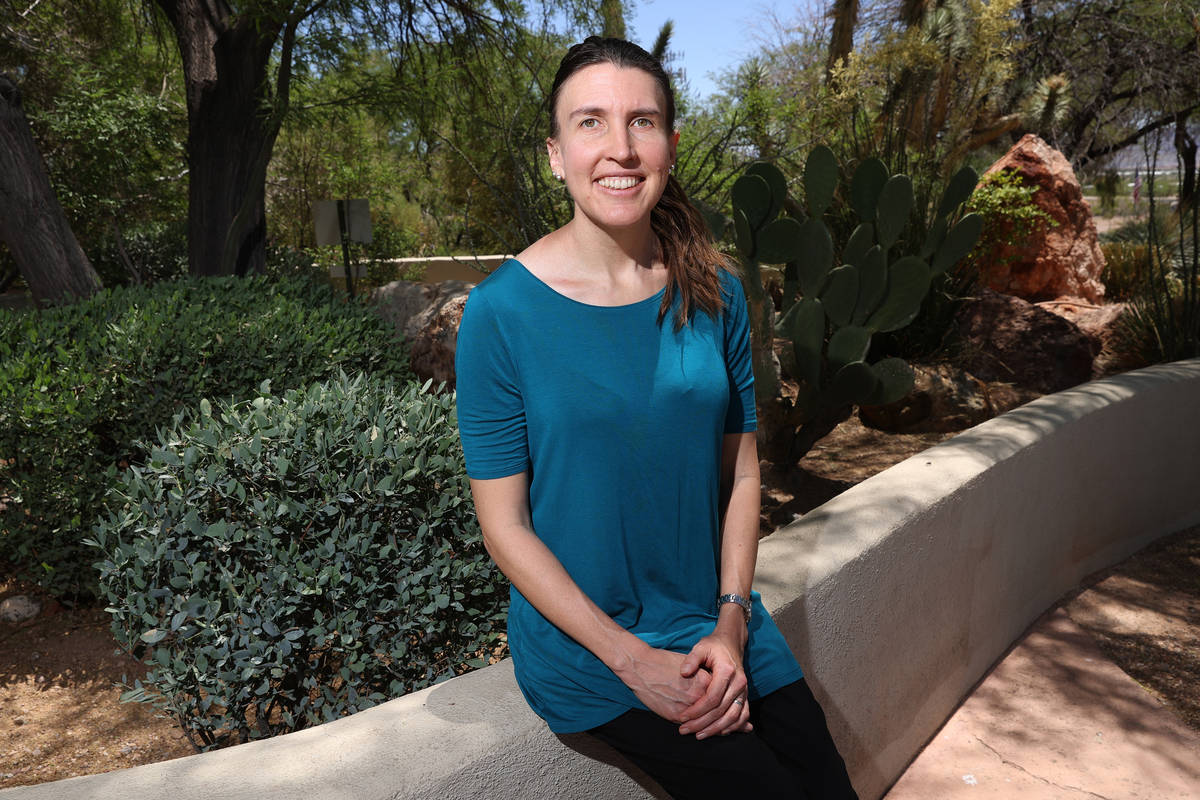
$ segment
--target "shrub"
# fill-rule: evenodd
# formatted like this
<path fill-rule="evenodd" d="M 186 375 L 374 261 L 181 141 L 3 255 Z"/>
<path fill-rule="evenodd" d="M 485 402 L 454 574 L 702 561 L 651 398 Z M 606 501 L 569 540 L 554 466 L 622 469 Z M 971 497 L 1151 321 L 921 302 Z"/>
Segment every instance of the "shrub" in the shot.
<path fill-rule="evenodd" d="M 1149 245 L 1132 241 L 1103 242 L 1100 246 L 1105 259 L 1105 264 L 1101 279 L 1106 291 L 1106 299 L 1111 302 L 1118 302 L 1131 300 L 1143 290 L 1150 278 L 1152 265 L 1151 253 Z"/>
<path fill-rule="evenodd" d="M 180 415 L 172 429 L 162 432 L 146 466 L 128 470 L 111 498 L 111 511 L 96 527 L 95 543 L 106 555 L 98 565 L 116 636 L 123 646 L 150 658 L 150 671 L 122 697 L 156 705 L 178 721 L 198 748 L 280 734 L 343 716 L 432 683 L 461 665 L 480 666 L 499 641 L 508 599 L 503 577 L 485 552 L 471 503 L 451 396 L 426 393 L 412 383 L 398 393 L 389 381 L 342 377 L 279 397 L 265 393 L 251 402 L 201 404 L 199 413 Z"/>
<path fill-rule="evenodd" d="M 27 314 L 0 314 L 0 557 L 62 599 L 95 596 L 96 586 L 91 556 L 79 543 L 101 512 L 103 497 L 121 469 L 143 457 L 133 442 L 148 439 L 179 410 L 205 397 L 251 397 L 263 379 L 282 389 L 305 386 L 343 370 L 408 377 L 406 361 L 393 329 L 362 304 L 343 302 L 329 287 L 296 279 L 280 280 L 223 278 L 197 279 L 105 291 L 79 304 Z"/>

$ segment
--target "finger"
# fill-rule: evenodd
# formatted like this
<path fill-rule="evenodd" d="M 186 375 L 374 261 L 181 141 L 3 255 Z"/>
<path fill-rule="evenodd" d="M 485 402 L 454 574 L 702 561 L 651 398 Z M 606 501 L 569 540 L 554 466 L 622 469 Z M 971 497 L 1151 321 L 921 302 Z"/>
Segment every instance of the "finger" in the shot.
<path fill-rule="evenodd" d="M 713 673 L 705 693 L 690 706 L 681 713 L 681 718 L 685 720 L 694 720 L 726 705 L 732 700 L 732 695 L 728 695 L 730 674 Z M 696 730 L 696 726 L 692 725 L 689 732 Z"/>
<path fill-rule="evenodd" d="M 697 739 L 702 739 L 716 735 L 722 735 L 736 729 L 743 713 L 744 705 L 744 700 L 742 705 L 731 703 L 718 718 L 696 734 Z"/>
<path fill-rule="evenodd" d="M 694 647 L 681 664 L 680 672 L 683 677 L 691 677 L 699 668 L 704 659 L 702 654 Z"/>
<path fill-rule="evenodd" d="M 721 732 L 721 735 L 725 735 L 738 732 L 748 732 L 753 728 L 749 721 L 749 699 L 742 697 L 743 701 L 740 707 L 740 713 L 735 721 L 732 725 Z"/>
<path fill-rule="evenodd" d="M 717 706 L 710 711 L 688 721 L 680 727 L 680 732 L 685 735 L 693 732 L 704 731 L 706 736 L 722 732 L 721 721 L 725 720 L 727 726 L 732 723 L 724 718 L 729 714 L 731 708 L 736 710 L 742 707 L 735 702 L 742 698 L 742 705 L 746 704 L 744 699 L 747 682 L 743 672 L 739 671 L 732 676 L 732 680 L 727 684 L 725 692 Z"/>
<path fill-rule="evenodd" d="M 706 665 L 711 677 L 703 696 L 699 698 L 688 708 L 683 711 L 681 715 L 684 720 L 697 718 L 718 707 L 723 708 L 731 702 L 733 698 L 744 693 L 747 685 L 744 672 L 740 666 L 724 661 Z"/>

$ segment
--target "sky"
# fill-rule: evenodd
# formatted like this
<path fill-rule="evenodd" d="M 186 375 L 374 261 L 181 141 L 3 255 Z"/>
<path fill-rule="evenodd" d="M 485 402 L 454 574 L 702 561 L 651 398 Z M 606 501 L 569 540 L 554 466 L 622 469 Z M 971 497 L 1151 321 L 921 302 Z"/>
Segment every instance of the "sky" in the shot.
<path fill-rule="evenodd" d="M 631 11 L 628 37 L 649 50 L 661 26 L 668 18 L 675 22 L 670 50 L 679 55 L 673 66 L 684 68 L 692 91 L 702 99 L 716 91 L 715 73 L 734 66 L 761 47 L 760 41 L 771 39 L 773 29 L 768 20 L 772 13 L 782 21 L 790 21 L 823 5 L 823 0 L 631 0 L 626 7 Z"/>

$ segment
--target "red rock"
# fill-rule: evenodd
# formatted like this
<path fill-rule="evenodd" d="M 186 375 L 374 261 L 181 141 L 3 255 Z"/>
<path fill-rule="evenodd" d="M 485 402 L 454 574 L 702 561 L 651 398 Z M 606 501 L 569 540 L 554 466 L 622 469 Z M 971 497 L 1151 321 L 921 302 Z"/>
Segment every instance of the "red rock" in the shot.
<path fill-rule="evenodd" d="M 1010 226 L 1002 223 L 995 238 L 997 242 L 979 262 L 983 282 L 993 290 L 1032 301 L 1073 298 L 1094 304 L 1101 303 L 1105 290 L 1100 278 L 1105 262 L 1098 240 L 1092 213 L 1069 163 L 1063 155 L 1034 134 L 1027 134 L 985 172 L 985 176 L 1006 169 L 1012 169 L 1022 175 L 1026 184 L 1039 187 L 1031 200 L 1058 225 L 1039 221 L 1032 233 L 1016 235 Z"/>

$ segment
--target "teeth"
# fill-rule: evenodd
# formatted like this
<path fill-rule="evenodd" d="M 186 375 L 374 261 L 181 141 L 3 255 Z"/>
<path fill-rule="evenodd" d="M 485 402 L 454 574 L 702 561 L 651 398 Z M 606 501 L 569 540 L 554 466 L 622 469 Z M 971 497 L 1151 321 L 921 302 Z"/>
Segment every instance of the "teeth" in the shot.
<path fill-rule="evenodd" d="M 633 187 L 640 182 L 640 178 L 632 176 L 625 176 L 623 177 L 607 177 L 598 180 L 598 183 L 605 188 L 616 189 L 625 189 Z"/>

